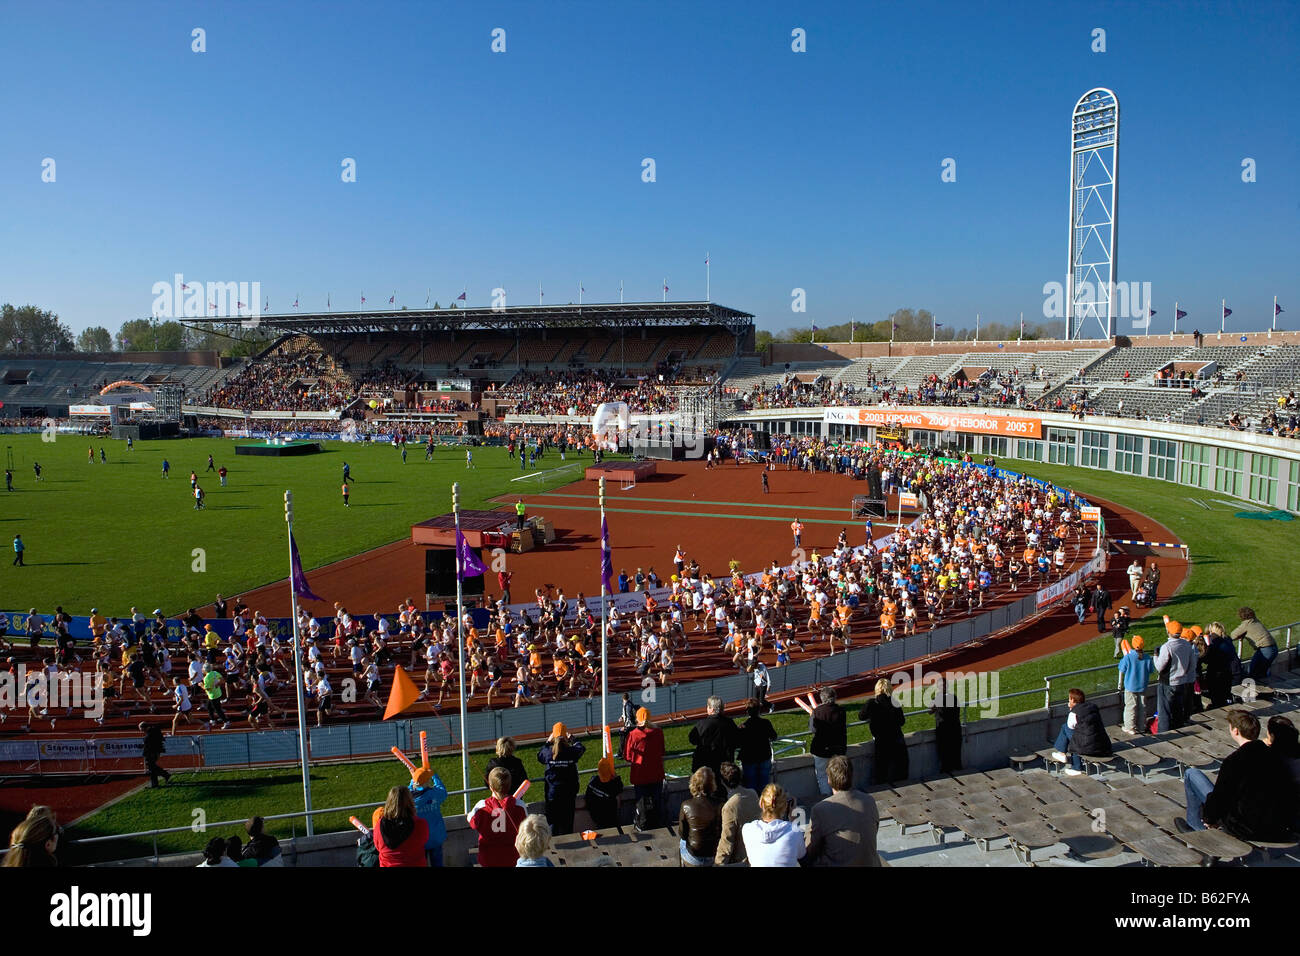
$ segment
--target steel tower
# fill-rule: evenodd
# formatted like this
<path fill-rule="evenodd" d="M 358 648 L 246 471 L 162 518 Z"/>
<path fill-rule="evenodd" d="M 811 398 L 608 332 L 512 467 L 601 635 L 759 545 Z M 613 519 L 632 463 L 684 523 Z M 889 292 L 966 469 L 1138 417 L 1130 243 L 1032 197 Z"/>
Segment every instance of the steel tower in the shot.
<path fill-rule="evenodd" d="M 1085 332 L 1108 338 L 1115 334 L 1118 231 L 1117 220 L 1117 170 L 1119 127 L 1119 106 L 1117 98 L 1111 90 L 1096 87 L 1083 95 L 1076 104 L 1072 113 L 1069 260 L 1065 335 L 1067 340 L 1087 337 Z"/>

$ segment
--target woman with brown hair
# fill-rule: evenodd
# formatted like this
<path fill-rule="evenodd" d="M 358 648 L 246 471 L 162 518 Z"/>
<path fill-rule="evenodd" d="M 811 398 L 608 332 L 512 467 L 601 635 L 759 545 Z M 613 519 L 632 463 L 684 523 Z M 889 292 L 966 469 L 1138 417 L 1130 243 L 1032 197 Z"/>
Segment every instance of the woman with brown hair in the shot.
<path fill-rule="evenodd" d="M 1241 607 L 1238 612 L 1238 616 L 1242 623 L 1232 631 L 1230 636 L 1234 640 L 1245 639 L 1256 649 L 1247 666 L 1247 675 L 1258 683 L 1264 683 L 1268 678 L 1271 664 L 1278 654 L 1278 649 L 1273 636 L 1268 629 L 1256 616 L 1251 607 Z"/>
<path fill-rule="evenodd" d="M 384 806 L 376 809 L 373 816 L 373 840 L 379 855 L 379 867 L 426 867 L 428 863 L 424 850 L 429 834 L 428 823 L 416 814 L 414 801 L 408 788 L 395 785 L 390 791 Z"/>
<path fill-rule="evenodd" d="M 721 820 L 720 805 L 713 801 L 712 795 L 716 789 L 716 780 L 713 772 L 708 766 L 697 769 L 691 776 L 689 782 L 690 799 L 684 801 L 679 811 L 680 847 L 680 862 L 683 867 L 712 866 L 721 836 Z"/>

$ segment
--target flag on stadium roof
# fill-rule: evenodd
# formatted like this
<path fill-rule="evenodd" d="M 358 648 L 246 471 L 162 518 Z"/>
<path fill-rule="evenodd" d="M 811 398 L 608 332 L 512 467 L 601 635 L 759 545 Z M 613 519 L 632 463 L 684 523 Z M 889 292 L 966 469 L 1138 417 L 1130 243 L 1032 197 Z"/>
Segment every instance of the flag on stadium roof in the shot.
<path fill-rule="evenodd" d="M 1156 310 L 1152 309 L 1149 308 L 1148 313 L 1148 318 L 1153 317 L 1157 314 Z"/>
<path fill-rule="evenodd" d="M 1282 313 L 1284 310 L 1280 306 L 1275 303 L 1275 316 Z"/>
<path fill-rule="evenodd" d="M 294 301 L 293 304 L 293 308 L 296 308 L 295 309 L 299 307 L 299 300 L 297 296 L 296 296 Z"/>
<path fill-rule="evenodd" d="M 1181 319 L 1187 316 L 1188 313 L 1185 311 L 1180 309 L 1176 310 L 1177 314 L 1177 319 Z"/>
<path fill-rule="evenodd" d="M 1232 314 L 1232 310 L 1225 305 L 1223 308 L 1223 317 L 1225 318 Z"/>
<path fill-rule="evenodd" d="M 456 535 L 457 562 L 459 579 L 463 581 L 471 577 L 481 576 L 485 573 L 486 569 L 478 555 L 469 546 L 458 527 Z"/>
<path fill-rule="evenodd" d="M 466 293 L 462 292 L 457 298 L 458 301 L 465 301 L 466 299 Z"/>
<path fill-rule="evenodd" d="M 944 327 L 944 323 L 934 323 L 934 328 L 939 328 Z"/>
<path fill-rule="evenodd" d="M 363 292 L 360 297 L 360 300 L 361 304 L 365 304 L 366 300 L 366 299 Z"/>
<path fill-rule="evenodd" d="M 395 303 L 395 291 L 394 293 L 391 297 L 390 295 L 389 304 L 391 305 Z"/>
<path fill-rule="evenodd" d="M 324 599 L 314 594 L 311 590 L 304 573 L 296 541 L 290 532 L 291 560 L 291 585 L 297 596 L 323 602 Z"/>

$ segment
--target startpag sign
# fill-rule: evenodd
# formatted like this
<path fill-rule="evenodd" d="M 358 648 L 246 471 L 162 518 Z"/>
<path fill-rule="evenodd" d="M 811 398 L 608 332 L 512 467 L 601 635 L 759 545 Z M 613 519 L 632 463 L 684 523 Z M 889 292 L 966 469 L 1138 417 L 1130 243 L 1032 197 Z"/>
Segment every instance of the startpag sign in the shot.
<path fill-rule="evenodd" d="M 897 425 L 906 428 L 960 432 L 1026 438 L 1042 438 L 1042 421 L 1035 417 L 973 412 L 967 409 L 953 410 L 909 410 L 849 407 L 845 408 L 826 408 L 824 418 L 825 424 L 845 424 L 865 426 Z"/>

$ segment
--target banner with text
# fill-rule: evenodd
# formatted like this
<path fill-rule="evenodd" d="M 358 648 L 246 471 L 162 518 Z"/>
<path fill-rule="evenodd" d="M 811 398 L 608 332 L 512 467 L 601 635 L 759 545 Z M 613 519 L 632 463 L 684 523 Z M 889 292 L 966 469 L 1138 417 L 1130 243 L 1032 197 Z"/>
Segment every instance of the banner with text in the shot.
<path fill-rule="evenodd" d="M 1042 438 L 1042 424 L 1040 418 L 973 412 L 967 409 L 951 410 L 937 409 L 933 411 L 871 408 L 826 408 L 824 418 L 825 424 L 844 424 L 866 426 L 896 425 L 907 428 L 995 435 L 1026 438 Z"/>

